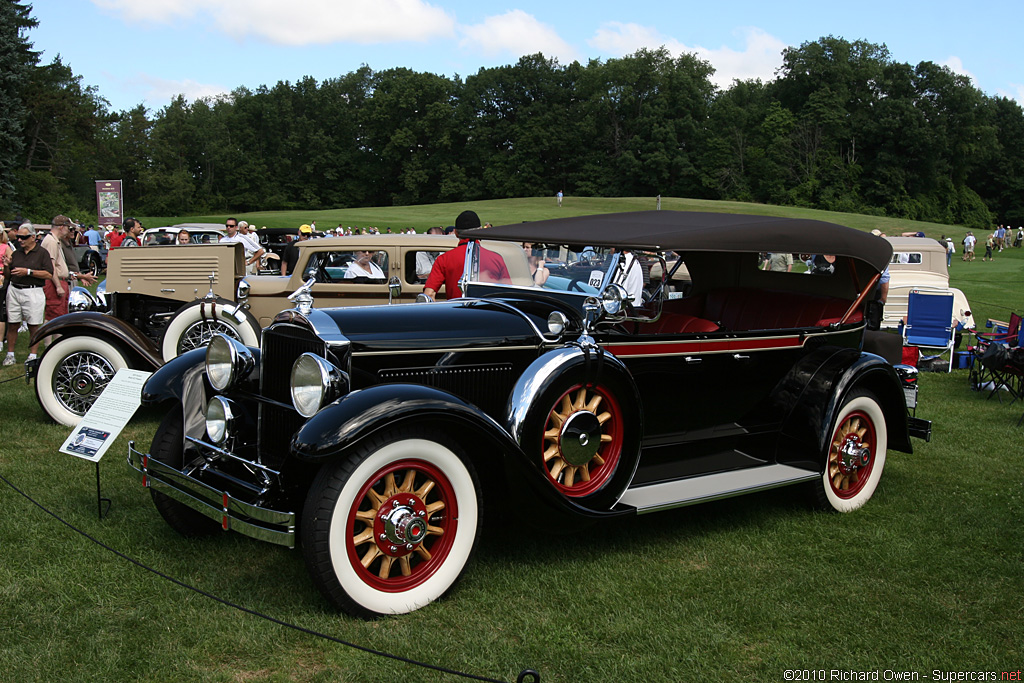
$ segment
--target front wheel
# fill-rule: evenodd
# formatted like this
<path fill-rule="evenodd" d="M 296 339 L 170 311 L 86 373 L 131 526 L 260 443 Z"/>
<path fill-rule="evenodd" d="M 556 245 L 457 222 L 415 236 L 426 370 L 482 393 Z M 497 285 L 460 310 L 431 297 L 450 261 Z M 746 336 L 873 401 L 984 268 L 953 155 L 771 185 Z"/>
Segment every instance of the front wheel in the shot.
<path fill-rule="evenodd" d="M 818 504 L 822 507 L 840 512 L 851 512 L 863 506 L 872 496 L 879 482 L 885 465 L 887 446 L 887 430 L 884 416 L 876 398 L 866 391 L 855 392 L 848 398 L 838 413 L 833 429 L 832 437 L 826 446 L 827 450 L 824 471 L 820 480 L 815 485 L 815 493 Z"/>
<path fill-rule="evenodd" d="M 154 506 L 170 527 L 183 536 L 191 538 L 213 534 L 221 528 L 216 522 L 197 511 L 151 488 L 150 491 Z M 164 418 L 155 435 L 151 445 L 150 455 L 153 459 L 181 470 L 184 465 L 184 436 L 183 417 L 179 406 L 172 409 Z"/>
<path fill-rule="evenodd" d="M 409 613 L 443 596 L 459 579 L 473 551 L 480 527 L 480 487 L 473 467 L 454 443 L 435 433 L 423 430 L 394 430 L 372 440 L 346 459 L 324 465 L 311 486 L 302 516 L 301 539 L 305 561 L 315 584 L 327 598 L 350 615 L 368 618 L 386 614 Z"/>
<path fill-rule="evenodd" d="M 78 335 L 61 339 L 47 348 L 40 359 L 36 380 L 36 392 L 38 401 L 48 415 L 58 423 L 71 427 L 76 426 L 119 369 L 130 367 L 124 354 L 119 348 L 102 339 L 86 335 Z"/>

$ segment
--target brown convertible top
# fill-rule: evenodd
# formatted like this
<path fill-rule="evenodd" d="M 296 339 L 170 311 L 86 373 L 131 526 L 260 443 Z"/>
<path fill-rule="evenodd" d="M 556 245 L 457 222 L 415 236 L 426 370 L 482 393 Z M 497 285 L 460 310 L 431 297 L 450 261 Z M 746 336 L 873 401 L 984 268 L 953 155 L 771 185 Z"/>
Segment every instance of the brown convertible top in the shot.
<path fill-rule="evenodd" d="M 888 241 L 865 232 L 823 221 L 740 214 L 668 211 L 633 212 L 590 215 L 476 229 L 459 233 L 465 236 L 482 239 L 632 248 L 649 251 L 766 252 L 832 254 L 854 258 L 865 262 L 881 272 L 890 260 L 892 248 Z"/>

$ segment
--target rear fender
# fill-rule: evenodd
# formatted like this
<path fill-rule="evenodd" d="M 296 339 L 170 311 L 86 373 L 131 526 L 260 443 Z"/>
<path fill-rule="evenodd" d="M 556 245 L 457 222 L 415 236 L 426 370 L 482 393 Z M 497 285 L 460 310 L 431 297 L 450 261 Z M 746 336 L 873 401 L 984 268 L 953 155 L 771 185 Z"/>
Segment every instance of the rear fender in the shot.
<path fill-rule="evenodd" d="M 134 355 L 141 361 L 142 365 L 139 369 L 154 370 L 164 365 L 160 350 L 136 327 L 111 315 L 90 311 L 83 311 L 62 315 L 38 328 L 30 343 L 36 343 L 48 336 L 61 336 L 88 335 L 100 337 L 112 342 Z"/>
<path fill-rule="evenodd" d="M 895 369 L 881 357 L 848 349 L 834 349 L 835 353 L 822 358 L 828 351 L 823 349 L 807 359 L 816 358 L 822 362 L 802 376 L 807 381 L 800 387 L 791 386 L 783 389 L 782 393 L 793 405 L 784 422 L 779 438 L 778 461 L 788 464 L 817 469 L 822 466 L 821 456 L 831 438 L 832 424 L 838 411 L 852 391 L 859 388 L 870 390 L 877 398 L 886 420 L 889 449 L 912 453 L 905 400 Z"/>

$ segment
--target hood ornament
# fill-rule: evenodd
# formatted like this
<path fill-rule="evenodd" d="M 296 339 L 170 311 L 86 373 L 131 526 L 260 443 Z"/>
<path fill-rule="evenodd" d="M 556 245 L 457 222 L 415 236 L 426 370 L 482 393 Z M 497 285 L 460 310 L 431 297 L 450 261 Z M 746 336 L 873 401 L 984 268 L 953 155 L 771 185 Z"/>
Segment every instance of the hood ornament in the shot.
<path fill-rule="evenodd" d="M 295 302 L 295 308 L 301 315 L 308 315 L 312 310 L 314 299 L 311 291 L 312 287 L 315 282 L 315 278 L 310 278 L 294 292 L 287 297 L 290 301 Z"/>

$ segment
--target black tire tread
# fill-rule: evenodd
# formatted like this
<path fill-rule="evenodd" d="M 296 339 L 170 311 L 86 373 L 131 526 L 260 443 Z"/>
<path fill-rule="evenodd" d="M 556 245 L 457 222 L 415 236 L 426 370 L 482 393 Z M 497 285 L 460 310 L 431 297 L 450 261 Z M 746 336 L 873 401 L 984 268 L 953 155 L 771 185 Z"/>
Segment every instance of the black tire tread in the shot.
<path fill-rule="evenodd" d="M 186 538 L 193 538 L 212 535 L 220 529 L 215 521 L 158 491 L 150 489 L 151 497 L 157 510 L 171 528 Z M 154 437 L 150 451 L 151 457 L 163 463 L 178 467 L 182 467 L 183 419 L 179 410 L 172 409 L 163 420 Z"/>

